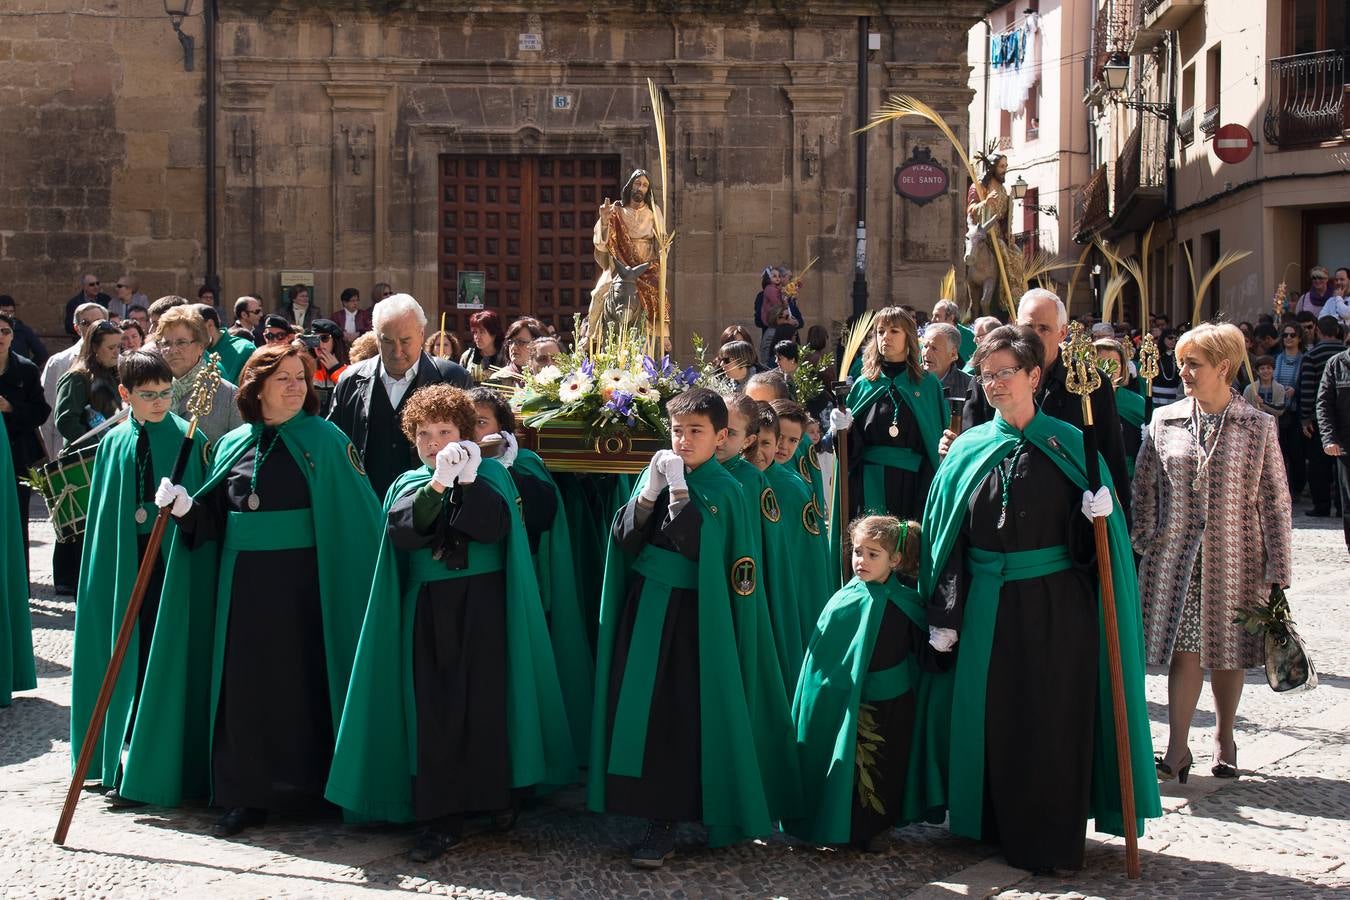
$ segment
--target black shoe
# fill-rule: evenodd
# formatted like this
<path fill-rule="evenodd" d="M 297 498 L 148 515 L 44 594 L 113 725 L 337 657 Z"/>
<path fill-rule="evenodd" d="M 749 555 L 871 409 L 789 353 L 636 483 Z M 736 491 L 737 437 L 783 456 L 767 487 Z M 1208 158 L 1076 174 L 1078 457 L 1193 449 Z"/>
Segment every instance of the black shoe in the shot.
<path fill-rule="evenodd" d="M 492 831 L 502 833 L 511 831 L 515 826 L 517 821 L 518 811 L 514 809 L 510 809 L 494 813 L 491 817 L 490 822 Z"/>
<path fill-rule="evenodd" d="M 230 837 L 238 834 L 248 828 L 264 825 L 267 819 L 267 811 L 263 809 L 239 807 L 231 809 L 220 818 L 213 828 L 213 833 L 219 837 Z"/>
<path fill-rule="evenodd" d="M 438 858 L 461 842 L 461 834 L 457 831 L 447 831 L 434 828 L 427 828 L 422 831 L 414 845 L 407 853 L 408 858 L 415 862 L 424 863 L 433 861 Z"/>
<path fill-rule="evenodd" d="M 888 832 L 883 831 L 864 841 L 854 841 L 855 848 L 864 853 L 871 854 L 876 854 L 885 853 L 889 848 L 890 843 Z"/>
<path fill-rule="evenodd" d="M 633 866 L 644 869 L 657 869 L 662 867 L 665 861 L 674 856 L 675 834 L 675 822 L 651 819 L 641 842 L 633 849 L 630 860 Z"/>
<path fill-rule="evenodd" d="M 104 796 L 109 809 L 114 810 L 123 810 L 143 807 L 147 805 L 143 802 L 134 800 L 122 796 L 115 788 L 106 792 Z"/>
<path fill-rule="evenodd" d="M 56 584 L 54 587 L 54 593 L 58 596 L 74 596 L 76 590 L 72 586 L 61 584 Z"/>

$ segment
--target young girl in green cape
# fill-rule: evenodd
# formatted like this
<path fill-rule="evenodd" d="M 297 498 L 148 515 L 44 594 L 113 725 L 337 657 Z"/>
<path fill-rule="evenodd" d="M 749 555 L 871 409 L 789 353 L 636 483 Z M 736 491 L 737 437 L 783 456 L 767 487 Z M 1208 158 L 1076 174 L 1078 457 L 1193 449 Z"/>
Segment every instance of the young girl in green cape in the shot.
<path fill-rule="evenodd" d="M 119 396 L 132 408 L 129 420 L 113 428 L 99 444 L 95 460 L 86 530 L 88 541 L 81 565 L 78 605 L 75 618 L 71 710 L 71 758 L 78 757 L 158 510 L 152 501 L 158 481 L 170 475 L 188 431 L 188 424 L 173 413 L 172 370 L 160 354 L 135 350 L 122 356 L 118 364 Z M 108 788 L 107 800 L 115 807 L 141 805 L 117 794 L 121 754 L 130 737 L 151 651 L 164 577 L 164 557 L 157 554 L 129 647 L 105 717 L 93 739 L 99 742 L 89 774 Z M 196 431 L 181 483 L 194 493 L 202 483 L 207 443 L 205 436 Z M 171 521 L 164 535 L 169 547 L 177 527 Z"/>
<path fill-rule="evenodd" d="M 576 780 L 576 762 L 515 485 L 503 464 L 483 457 L 475 441 L 475 407 L 464 391 L 443 383 L 418 389 L 403 405 L 402 427 L 425 465 L 398 477 L 386 495 L 384 533 L 326 794 L 328 799 L 360 817 L 426 823 L 409 854 L 417 862 L 431 861 L 461 841 L 467 814 L 489 813 L 494 830 L 511 829 L 522 793 L 536 785 L 562 785 Z"/>
<path fill-rule="evenodd" d="M 938 654 L 930 648 L 923 606 L 912 583 L 919 567 L 919 524 L 886 516 L 866 516 L 849 526 L 853 578 L 828 601 L 817 623 L 796 688 L 793 710 L 807 812 L 803 817 L 783 823 L 786 831 L 818 844 L 851 844 L 868 852 L 883 852 L 890 828 L 918 819 L 920 811 L 906 797 L 911 748 L 916 736 L 916 699 L 923 669 L 935 667 Z"/>
<path fill-rule="evenodd" d="M 468 392 L 476 413 L 474 440 L 481 444 L 496 437 L 504 447 L 496 459 L 507 468 L 519 494 L 521 511 L 539 586 L 539 592 L 552 643 L 559 677 L 578 760 L 585 759 L 588 752 L 591 709 L 594 686 L 594 665 L 578 588 L 577 567 L 568 522 L 558 487 L 541 458 L 531 450 L 520 448 L 515 434 L 516 418 L 501 392 L 481 386 Z"/>

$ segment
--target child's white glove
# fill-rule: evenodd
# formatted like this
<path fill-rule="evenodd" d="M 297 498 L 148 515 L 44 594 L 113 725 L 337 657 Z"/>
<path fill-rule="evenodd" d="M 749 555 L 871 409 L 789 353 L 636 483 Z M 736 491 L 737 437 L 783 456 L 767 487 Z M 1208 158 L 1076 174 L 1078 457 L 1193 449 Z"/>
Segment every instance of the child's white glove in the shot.
<path fill-rule="evenodd" d="M 481 460 L 481 450 L 477 443 L 473 441 L 460 442 L 467 454 L 467 458 L 459 474 L 459 484 L 470 484 L 475 482 Z"/>
<path fill-rule="evenodd" d="M 191 509 L 193 502 L 185 487 L 172 483 L 169 478 L 163 477 L 155 492 L 154 501 L 157 507 L 162 508 L 168 507 L 173 516 L 180 517 L 184 515 Z"/>
<path fill-rule="evenodd" d="M 1109 517 L 1114 509 L 1114 503 L 1108 488 L 1103 485 L 1095 494 L 1090 491 L 1084 491 L 1082 499 L 1082 514 L 1090 520 L 1100 517 Z"/>
<path fill-rule="evenodd" d="M 831 410 L 829 417 L 829 424 L 831 432 L 837 433 L 843 431 L 847 431 L 851 426 L 853 422 L 853 418 L 851 414 L 847 409 L 840 408 L 836 408 Z"/>
<path fill-rule="evenodd" d="M 653 504 L 668 484 L 667 478 L 663 466 L 663 462 L 667 455 L 674 455 L 668 450 L 661 450 L 653 455 L 648 467 L 648 480 L 641 493 L 641 498 Z"/>
<path fill-rule="evenodd" d="M 687 491 L 687 486 L 684 461 L 680 456 L 672 451 L 665 451 L 667 455 L 662 459 L 661 466 L 667 483 L 672 491 Z"/>
<path fill-rule="evenodd" d="M 448 488 L 452 486 L 463 468 L 468 458 L 467 452 L 461 444 L 453 442 L 448 444 L 437 453 L 436 462 L 433 478 L 439 484 Z"/>
<path fill-rule="evenodd" d="M 518 456 L 518 441 L 514 434 L 508 431 L 500 431 L 505 447 L 505 448 L 498 457 L 498 461 L 505 467 L 510 468 Z"/>
<path fill-rule="evenodd" d="M 930 644 L 934 649 L 940 652 L 949 652 L 957 642 L 959 636 L 957 631 L 953 629 L 929 626 Z"/>

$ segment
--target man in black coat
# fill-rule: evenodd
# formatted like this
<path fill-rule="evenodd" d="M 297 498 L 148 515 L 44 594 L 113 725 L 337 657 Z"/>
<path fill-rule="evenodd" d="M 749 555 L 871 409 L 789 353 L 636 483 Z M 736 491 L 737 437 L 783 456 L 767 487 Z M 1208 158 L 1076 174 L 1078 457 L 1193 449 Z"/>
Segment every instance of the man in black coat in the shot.
<path fill-rule="evenodd" d="M 1018 305 L 1017 324 L 1033 328 L 1041 338 L 1045 348 L 1045 366 L 1035 398 L 1040 411 L 1083 429 L 1082 403 L 1079 396 L 1068 391 L 1065 383 L 1066 371 L 1060 357 L 1060 346 L 1068 337 L 1067 312 L 1059 298 L 1048 290 L 1034 289 L 1024 294 Z M 1131 482 L 1126 465 L 1126 456 L 1111 380 L 1104 377 L 1100 387 L 1090 395 L 1099 451 L 1109 471 L 1124 514 L 1129 518 L 1131 505 Z M 972 383 L 963 412 L 963 430 L 992 420 L 994 412 L 977 381 Z M 944 436 L 942 446 L 944 454 L 951 437 Z"/>
<path fill-rule="evenodd" d="M 97 303 L 106 310 L 111 302 L 111 297 L 100 290 L 100 282 L 98 276 L 91 274 L 87 274 L 81 277 L 81 290 L 67 302 L 65 310 L 64 325 L 67 334 L 77 339 L 81 337 L 75 329 L 74 321 L 75 311 L 79 305 L 90 302 Z"/>
<path fill-rule="evenodd" d="M 16 303 L 13 297 L 7 294 L 0 294 L 0 313 L 10 316 L 13 320 L 14 335 L 10 350 L 32 362 L 40 370 L 50 355 L 35 331 L 17 316 Z"/>
<path fill-rule="evenodd" d="M 425 336 L 426 315 L 419 303 L 408 294 L 394 294 L 375 306 L 373 329 L 379 341 L 379 355 L 347 367 L 336 386 L 328 416 L 353 442 L 376 494 L 382 501 L 388 488 L 398 476 L 419 464 L 415 449 L 405 437 L 400 426 L 400 412 L 405 401 L 418 388 L 442 382 L 466 389 L 472 384 L 467 370 L 448 360 L 431 357 L 421 350 Z"/>

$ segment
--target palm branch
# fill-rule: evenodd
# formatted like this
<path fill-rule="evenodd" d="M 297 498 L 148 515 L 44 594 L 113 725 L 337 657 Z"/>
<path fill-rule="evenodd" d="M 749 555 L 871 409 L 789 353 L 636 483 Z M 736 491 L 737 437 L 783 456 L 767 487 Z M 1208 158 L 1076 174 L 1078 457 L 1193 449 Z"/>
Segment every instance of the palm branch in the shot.
<path fill-rule="evenodd" d="M 1126 272 L 1118 272 L 1109 278 L 1103 289 L 1101 322 L 1114 322 L 1113 314 L 1125 286 L 1131 276 Z"/>
<path fill-rule="evenodd" d="M 1223 253 L 1197 283 L 1192 257 L 1188 247 L 1183 243 L 1183 250 L 1185 254 L 1193 292 L 1193 306 L 1191 320 L 1192 326 L 1199 323 L 1203 297 L 1213 282 L 1223 270 L 1251 255 L 1251 251 L 1246 250 L 1238 251 L 1230 250 Z"/>
<path fill-rule="evenodd" d="M 845 336 L 843 351 L 840 359 L 839 378 L 847 378 L 853 362 L 863 343 L 871 333 L 873 322 L 877 314 L 875 310 L 865 310 L 852 325 Z"/>
<path fill-rule="evenodd" d="M 1092 244 L 1087 244 L 1081 253 L 1070 277 L 1064 301 L 1066 311 L 1071 311 L 1071 305 L 1075 287 L 1079 277 L 1080 272 L 1092 247 Z"/>
<path fill-rule="evenodd" d="M 939 290 L 939 299 L 955 300 L 955 294 L 956 276 L 955 267 L 951 266 L 941 280 Z"/>

